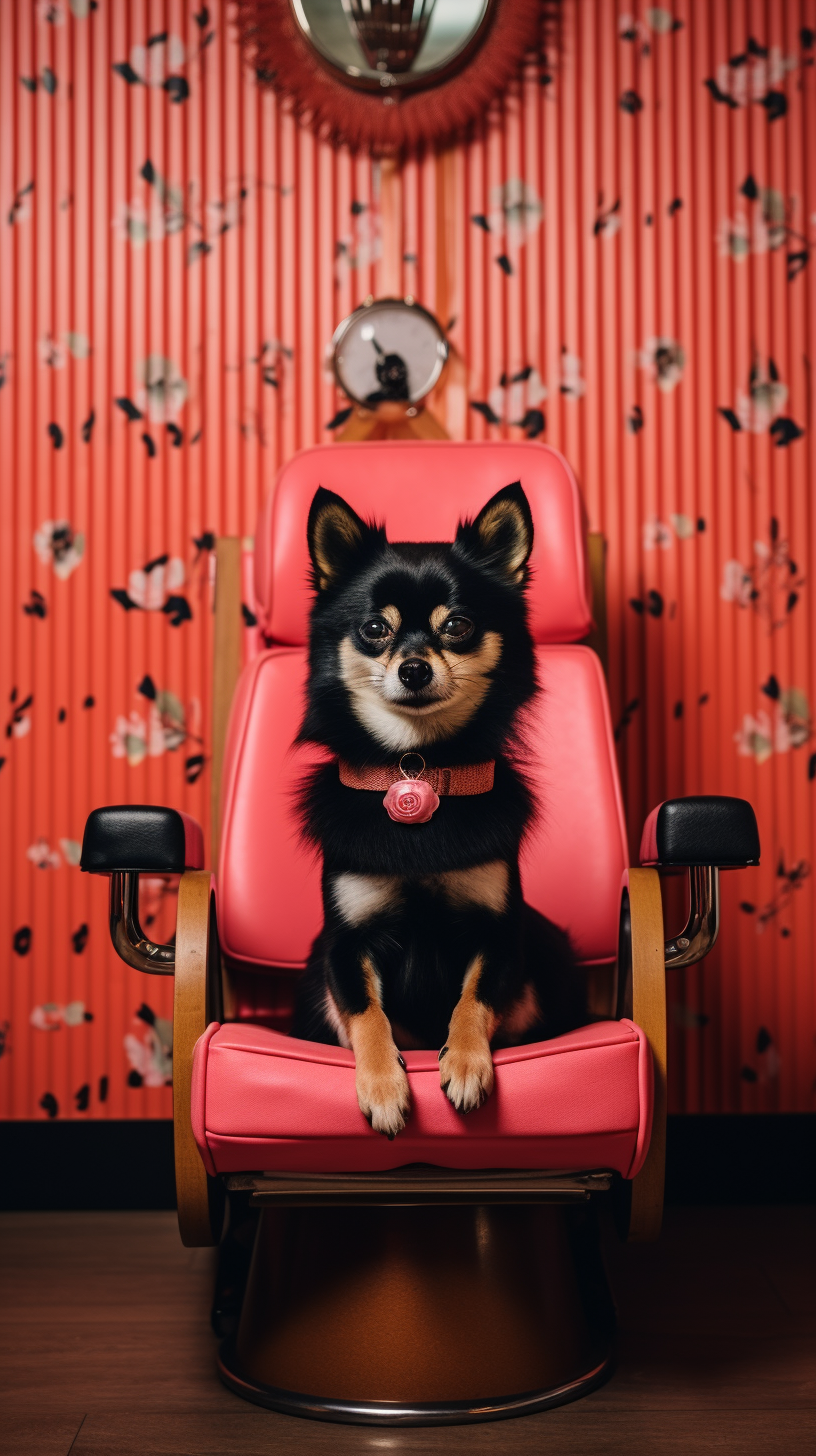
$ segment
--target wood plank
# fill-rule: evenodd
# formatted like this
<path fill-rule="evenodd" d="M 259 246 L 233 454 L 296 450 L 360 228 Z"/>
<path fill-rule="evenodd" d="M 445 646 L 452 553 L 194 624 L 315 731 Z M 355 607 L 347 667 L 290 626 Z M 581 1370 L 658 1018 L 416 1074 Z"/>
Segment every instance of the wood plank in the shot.
<path fill-rule="evenodd" d="M 621 1324 L 617 1373 L 605 1387 L 572 1406 L 537 1416 L 480 1426 L 418 1429 L 364 1428 L 310 1422 L 253 1408 L 222 1387 L 215 1371 L 216 1342 L 208 1323 L 216 1251 L 181 1247 L 173 1213 L 11 1213 L 0 1216 L 0 1275 L 4 1317 L 0 1325 L 0 1398 L 2 1402 L 2 1448 L 13 1456 L 113 1456 L 253 1456 L 273 1450 L 280 1456 L 341 1456 L 383 1450 L 470 1456 L 521 1456 L 546 1449 L 548 1456 L 707 1456 L 786 1456 L 812 1449 L 816 1440 L 816 1242 L 812 1237 L 812 1209 L 776 1207 L 668 1208 L 662 1237 L 657 1244 L 621 1245 L 608 1236 L 607 1259 Z"/>
<path fill-rule="evenodd" d="M 190 1456 L 269 1456 L 302 1456 L 305 1452 L 332 1456 L 382 1450 L 409 1452 L 417 1456 L 437 1456 L 441 1449 L 470 1456 L 521 1456 L 546 1450 L 548 1456 L 666 1456 L 706 1456 L 709 1452 L 724 1456 L 787 1456 L 812 1449 L 816 1428 L 816 1412 L 773 1412 L 749 1410 L 720 1412 L 672 1411 L 670 1415 L 651 1411 L 620 1411 L 613 1415 L 587 1410 L 587 1402 L 545 1414 L 490 1424 L 440 1428 L 364 1428 L 306 1421 L 269 1412 L 248 1410 L 232 1415 L 138 1416 L 130 1422 L 92 1414 L 86 1421 L 70 1456 Z"/>
<path fill-rule="evenodd" d="M 605 1248 L 607 1265 L 616 1296 L 619 1320 L 625 1329 L 649 1330 L 657 1334 L 676 1332 L 696 1337 L 703 1327 L 708 1334 L 764 1337 L 798 1333 L 816 1335 L 816 1242 L 813 1238 L 813 1208 L 806 1206 L 775 1210 L 768 1207 L 676 1207 L 667 1209 L 661 1238 L 655 1245 L 623 1246 L 608 1236 Z"/>
<path fill-rule="evenodd" d="M 620 1332 L 618 1343 L 618 1367 L 612 1382 L 589 1398 L 593 1410 L 619 1413 L 624 1410 L 707 1412 L 740 1411 L 748 1409 L 784 1412 L 816 1410 L 814 1375 L 816 1368 L 816 1336 L 791 1337 L 744 1335 L 730 1331 L 711 1337 L 699 1324 L 694 1333 Z"/>
<path fill-rule="evenodd" d="M 72 1448 L 84 1420 L 84 1412 L 25 1415 L 8 1414 L 4 1411 L 2 1418 L 1 1449 L 10 1456 L 68 1456 L 69 1451 L 73 1455 Z"/>

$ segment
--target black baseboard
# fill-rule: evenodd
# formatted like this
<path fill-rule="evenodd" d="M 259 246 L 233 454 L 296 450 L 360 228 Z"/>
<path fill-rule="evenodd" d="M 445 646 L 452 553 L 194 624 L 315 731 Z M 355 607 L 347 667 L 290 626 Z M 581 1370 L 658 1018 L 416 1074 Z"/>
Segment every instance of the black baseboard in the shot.
<path fill-rule="evenodd" d="M 175 1186 L 173 1160 L 173 1125 L 171 1120 L 124 1120 L 108 1121 L 0 1122 L 0 1208 L 7 1210 L 58 1210 L 175 1209 Z"/>
<path fill-rule="evenodd" d="M 783 1204 L 816 1202 L 816 1113 L 727 1115 L 711 1114 L 669 1116 L 667 1133 L 666 1203 L 670 1204 Z"/>
<path fill-rule="evenodd" d="M 168 1121 L 0 1122 L 0 1208 L 7 1210 L 134 1209 L 172 1209 L 175 1205 L 172 1122 Z M 816 1114 L 780 1114 L 776 1115 L 699 1115 L 669 1117 L 666 1195 L 669 1204 L 816 1203 Z"/>

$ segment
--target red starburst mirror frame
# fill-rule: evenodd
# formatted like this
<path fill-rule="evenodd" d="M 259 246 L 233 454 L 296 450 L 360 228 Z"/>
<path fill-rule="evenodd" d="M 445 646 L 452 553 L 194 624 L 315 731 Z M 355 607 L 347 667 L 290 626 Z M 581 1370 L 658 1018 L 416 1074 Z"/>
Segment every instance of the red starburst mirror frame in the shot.
<path fill-rule="evenodd" d="M 329 63 L 310 37 L 300 0 L 237 0 L 237 18 L 242 44 L 261 84 L 271 87 L 285 98 L 295 114 L 320 137 L 379 155 L 394 155 L 450 139 L 482 116 L 517 72 L 525 54 L 540 49 L 543 20 L 554 7 L 545 0 L 488 0 L 483 18 L 470 41 L 450 63 L 428 70 L 409 86 L 378 84 L 378 79 L 355 78 Z M 338 11 L 355 12 L 354 0 L 337 0 Z"/>

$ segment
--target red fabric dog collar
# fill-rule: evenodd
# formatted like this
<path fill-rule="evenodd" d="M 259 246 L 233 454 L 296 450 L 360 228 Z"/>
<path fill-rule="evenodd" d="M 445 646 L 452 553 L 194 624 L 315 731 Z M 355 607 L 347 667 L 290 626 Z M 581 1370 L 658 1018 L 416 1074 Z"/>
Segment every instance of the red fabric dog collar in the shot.
<path fill-rule="evenodd" d="M 416 775 L 407 772 L 398 764 L 384 768 L 367 767 L 357 768 L 340 759 L 339 766 L 340 781 L 344 786 L 364 790 L 386 792 L 392 785 L 416 778 L 427 782 L 439 796 L 469 796 L 485 793 L 493 789 L 495 760 L 477 764 L 437 768 L 425 767 Z M 405 754 L 404 758 L 419 756 Z"/>

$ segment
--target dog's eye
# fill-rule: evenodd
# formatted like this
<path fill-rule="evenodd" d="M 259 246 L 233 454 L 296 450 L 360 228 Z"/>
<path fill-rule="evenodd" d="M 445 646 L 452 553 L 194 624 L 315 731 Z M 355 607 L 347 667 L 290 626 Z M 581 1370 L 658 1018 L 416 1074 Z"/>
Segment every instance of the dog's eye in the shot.
<path fill-rule="evenodd" d="M 473 624 L 471 620 L 461 615 L 450 615 L 443 624 L 441 630 L 441 635 L 457 640 L 463 640 L 473 629 Z"/>
<path fill-rule="evenodd" d="M 365 640 L 373 642 L 382 642 L 392 633 L 392 629 L 388 623 L 382 618 L 372 618 L 364 623 L 360 628 L 360 634 Z"/>

